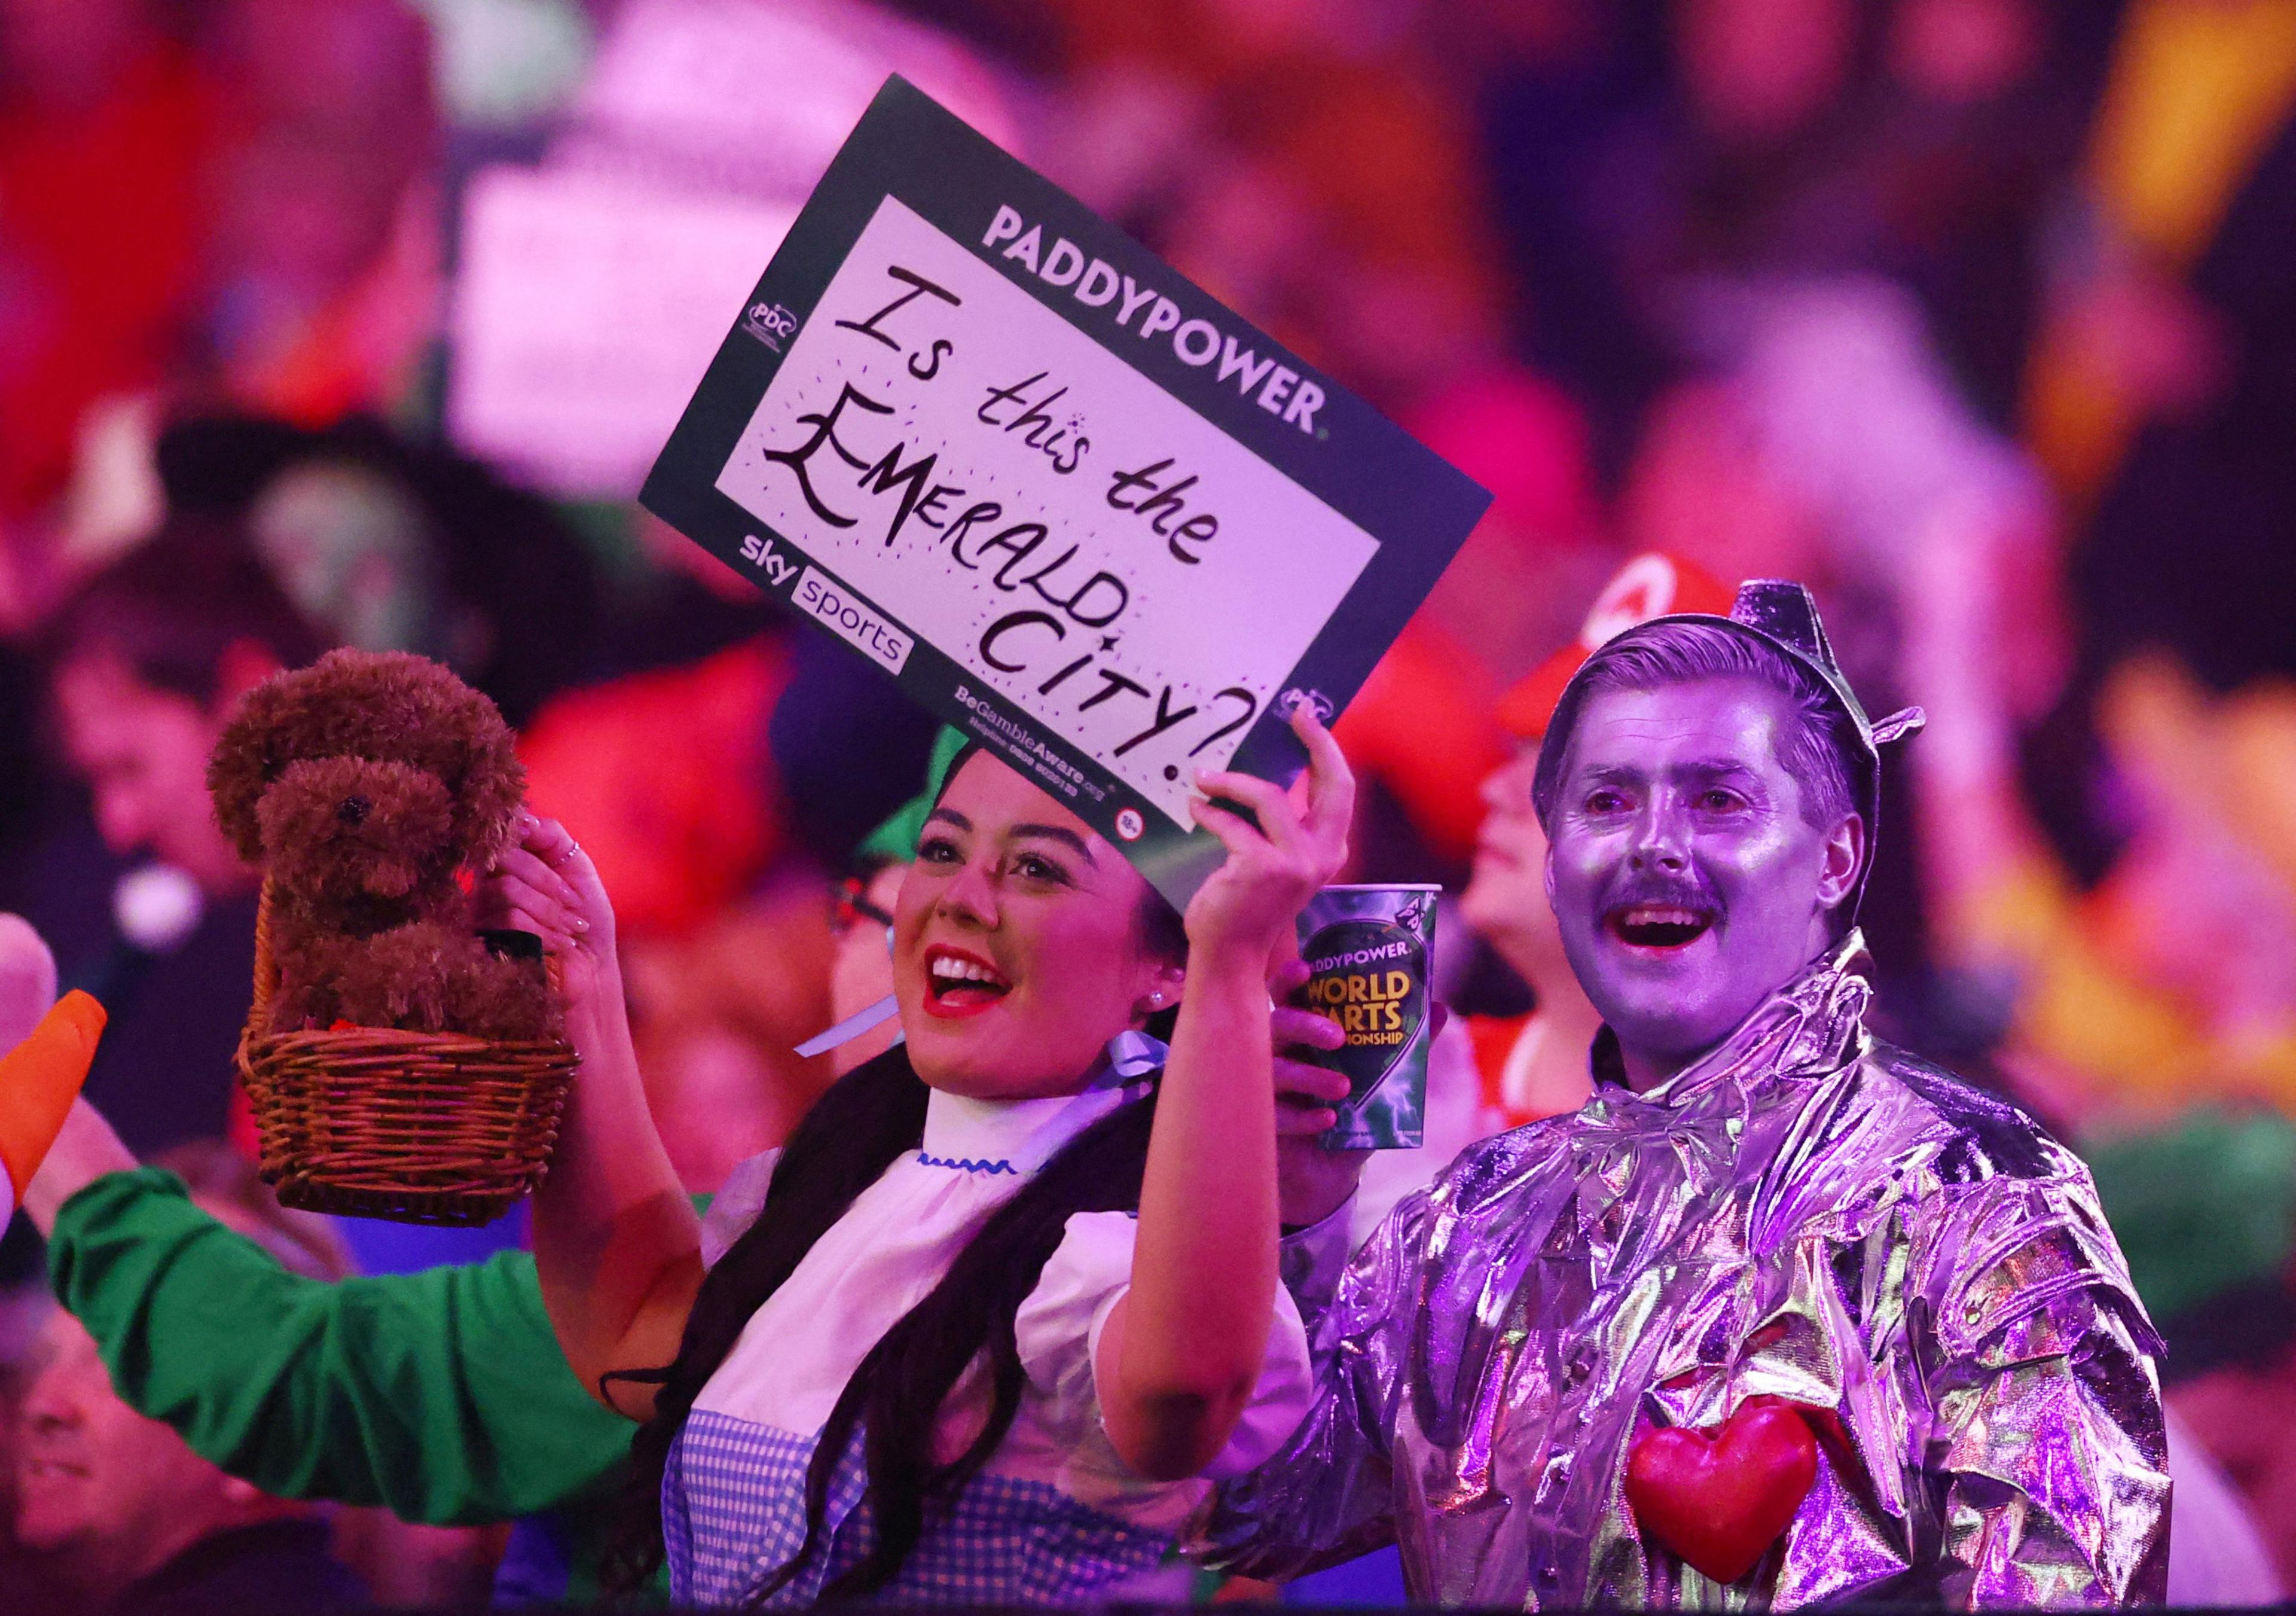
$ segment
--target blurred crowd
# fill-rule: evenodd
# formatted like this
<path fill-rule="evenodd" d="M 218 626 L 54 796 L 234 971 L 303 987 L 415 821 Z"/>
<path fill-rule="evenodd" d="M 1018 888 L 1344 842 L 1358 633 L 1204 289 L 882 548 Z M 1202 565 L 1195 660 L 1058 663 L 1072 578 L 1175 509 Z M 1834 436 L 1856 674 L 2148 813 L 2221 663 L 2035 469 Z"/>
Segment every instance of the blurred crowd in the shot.
<path fill-rule="evenodd" d="M 257 892 L 208 814 L 205 755 L 241 692 L 335 644 L 419 651 L 455 666 L 519 728 L 535 804 L 578 834 L 616 898 L 647 1081 L 678 1169 L 697 1194 L 783 1134 L 831 1073 L 791 1048 L 853 1008 L 885 896 L 868 833 L 922 786 L 935 725 L 840 646 L 771 613 L 746 584 L 635 505 L 636 483 L 786 221 L 886 71 L 902 71 L 1456 463 L 1495 495 L 1491 511 L 1339 727 L 1365 790 L 1356 879 L 1486 881 L 1521 735 L 1503 697 L 1572 640 L 1607 579 L 1649 553 L 1716 578 L 1807 580 L 1870 709 L 1923 704 L 1931 726 L 1891 764 L 1866 919 L 1885 1034 L 2019 1100 L 2087 1154 L 2169 1354 L 2169 1402 L 2242 1492 L 2285 1579 L 2296 1585 L 2296 55 L 2294 0 L 0 0 L 0 897 L 113 1012 L 89 1094 L 139 1155 L 196 1167 L 195 1189 L 320 1273 L 457 1261 L 521 1236 L 297 1223 L 232 1175 L 252 1139 L 230 1062 L 247 1003 Z M 88 1519 L 27 1513 L 0 1575 L 107 1587 L 146 1521 L 229 1482 L 154 1458 L 173 1437 L 144 1421 L 107 1449 L 119 1480 Z M 502 1538 L 341 1512 L 332 1551 L 383 1597 L 406 1603 L 484 1589 Z M 20 1429 L 93 1418 L 64 1392 L 77 1348 L 41 1308 L 37 1243 L 19 1226 L 0 1253 L 24 1290 L 0 1317 Z M 1566 996 L 1485 906 L 1447 917 L 1448 998 L 1496 1025 Z M 1510 1115 L 1575 1103 L 1569 1073 L 1524 1088 Z"/>

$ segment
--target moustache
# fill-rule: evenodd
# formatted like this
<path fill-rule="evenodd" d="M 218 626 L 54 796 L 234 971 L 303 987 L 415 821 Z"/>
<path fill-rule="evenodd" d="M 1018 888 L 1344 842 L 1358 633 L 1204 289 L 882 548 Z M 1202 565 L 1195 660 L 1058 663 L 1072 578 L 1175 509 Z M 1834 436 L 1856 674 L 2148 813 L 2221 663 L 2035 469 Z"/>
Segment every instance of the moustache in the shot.
<path fill-rule="evenodd" d="M 1622 909 L 1641 906 L 1677 908 L 1710 916 L 1718 915 L 1724 906 L 1710 883 L 1694 869 L 1671 875 L 1664 872 L 1646 869 L 1622 871 L 1607 888 L 1599 911 L 1606 915 Z"/>

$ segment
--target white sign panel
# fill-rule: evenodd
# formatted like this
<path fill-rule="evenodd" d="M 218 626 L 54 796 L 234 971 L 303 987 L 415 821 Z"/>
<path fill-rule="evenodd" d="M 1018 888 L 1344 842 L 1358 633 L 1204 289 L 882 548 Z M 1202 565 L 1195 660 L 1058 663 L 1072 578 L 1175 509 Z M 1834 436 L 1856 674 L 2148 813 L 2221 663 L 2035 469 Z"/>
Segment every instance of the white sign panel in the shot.
<path fill-rule="evenodd" d="M 1185 827 L 1194 767 L 1226 767 L 1249 717 L 1265 708 L 1378 548 L 1371 537 L 1022 291 L 898 201 L 886 197 L 801 330 L 718 480 L 718 488 L 900 622 L 948 652 L 982 686 L 1023 706 Z M 1108 282 L 1111 307 L 1123 295 L 1119 275 Z M 1205 325 L 1215 358 L 1222 336 Z"/>

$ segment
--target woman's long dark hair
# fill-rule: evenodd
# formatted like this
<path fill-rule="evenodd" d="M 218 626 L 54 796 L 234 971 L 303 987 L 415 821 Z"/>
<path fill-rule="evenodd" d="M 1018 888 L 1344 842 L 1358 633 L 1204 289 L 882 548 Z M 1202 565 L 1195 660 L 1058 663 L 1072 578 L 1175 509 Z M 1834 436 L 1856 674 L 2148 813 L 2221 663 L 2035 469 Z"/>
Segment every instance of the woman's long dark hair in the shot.
<path fill-rule="evenodd" d="M 864 1433 L 867 1505 L 876 1529 L 871 1554 L 824 1587 L 823 1600 L 862 1597 L 890 1583 L 922 1536 L 933 1511 L 949 1503 L 1001 1444 L 1018 1410 L 1024 1381 L 1013 1320 L 1077 1212 L 1136 1210 L 1155 1104 L 1154 1095 L 1120 1106 L 1071 1141 L 992 1213 L 931 1292 L 890 1329 L 862 1361 L 828 1417 L 812 1456 L 807 1484 L 807 1535 L 798 1552 L 749 1597 L 756 1604 L 792 1581 L 823 1542 L 830 1486 L 857 1430 Z M 898 1045 L 833 1084 L 798 1124 L 776 1164 L 761 1215 L 704 1278 L 671 1366 L 610 1377 L 660 1383 L 653 1413 L 635 1435 L 624 1527 L 606 1569 L 616 1588 L 633 1592 L 661 1565 L 660 1496 L 670 1450 L 701 1390 L 723 1364 L 752 1317 L 858 1196 L 902 1155 L 921 1146 L 929 1092 Z M 935 1463 L 932 1438 L 948 1393 L 984 1352 L 994 1399 L 982 1431 L 953 1462 Z M 1154 957 L 1185 957 L 1179 916 L 1152 890 L 1142 913 L 1144 943 Z"/>

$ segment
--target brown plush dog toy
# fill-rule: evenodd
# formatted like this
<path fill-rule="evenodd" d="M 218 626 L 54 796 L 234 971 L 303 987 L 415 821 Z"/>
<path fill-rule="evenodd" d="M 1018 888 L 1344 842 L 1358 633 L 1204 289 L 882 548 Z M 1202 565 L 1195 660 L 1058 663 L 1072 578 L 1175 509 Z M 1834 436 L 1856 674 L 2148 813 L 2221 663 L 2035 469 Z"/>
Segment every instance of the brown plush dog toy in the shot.
<path fill-rule="evenodd" d="M 306 669 L 279 675 L 250 692 L 217 745 L 207 777 L 219 825 L 246 859 L 263 864 L 270 889 L 272 950 L 279 979 L 270 1004 L 273 1032 L 351 1024 L 523 1041 L 559 1037 L 562 1017 L 535 951 L 497 953 L 478 932 L 470 881 L 507 846 L 525 784 L 512 734 L 492 702 L 439 664 L 414 654 L 337 650 Z"/>

